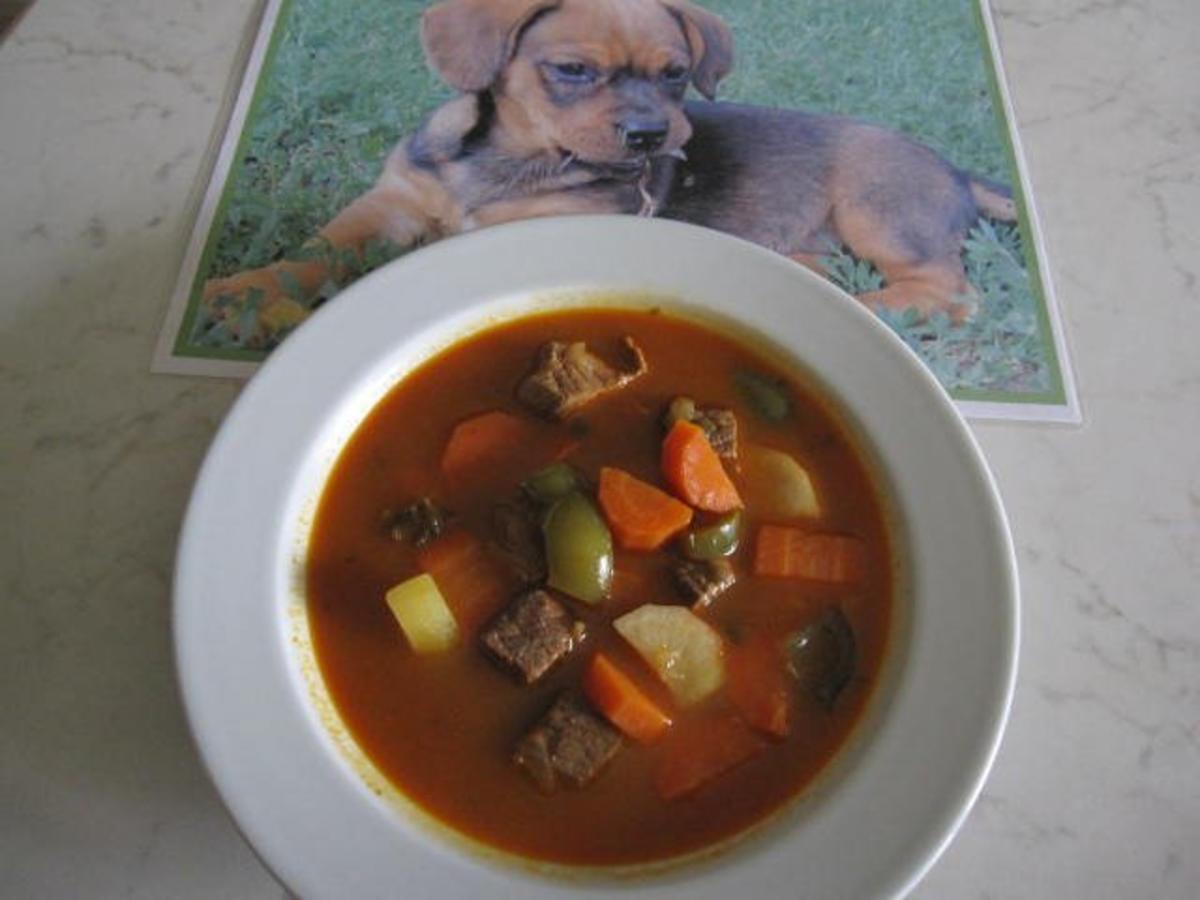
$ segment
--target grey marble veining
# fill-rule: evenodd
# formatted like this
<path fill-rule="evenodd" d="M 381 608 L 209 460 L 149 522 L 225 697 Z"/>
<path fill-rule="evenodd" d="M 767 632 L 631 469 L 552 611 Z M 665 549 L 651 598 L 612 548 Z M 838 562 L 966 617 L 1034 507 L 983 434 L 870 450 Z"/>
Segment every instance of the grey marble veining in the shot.
<path fill-rule="evenodd" d="M 238 389 L 236 384 L 150 376 L 147 365 L 190 224 L 199 172 L 249 13 L 242 2 L 173 0 L 40 1 L 0 50 L 0 366 L 0 584 L 0 892 L 7 897 L 278 897 L 281 891 L 237 835 L 200 768 L 186 731 L 170 660 L 169 583 L 177 526 L 202 453 Z M 1024 598 L 1021 673 L 1009 731 L 981 800 L 947 853 L 915 893 L 920 898 L 1195 897 L 1200 880 L 1200 428 L 1200 91 L 1200 6 L 1191 0 L 996 0 L 998 28 L 1088 421 L 1079 429 L 992 424 L 975 427 L 1005 496 L 1019 551 Z"/>

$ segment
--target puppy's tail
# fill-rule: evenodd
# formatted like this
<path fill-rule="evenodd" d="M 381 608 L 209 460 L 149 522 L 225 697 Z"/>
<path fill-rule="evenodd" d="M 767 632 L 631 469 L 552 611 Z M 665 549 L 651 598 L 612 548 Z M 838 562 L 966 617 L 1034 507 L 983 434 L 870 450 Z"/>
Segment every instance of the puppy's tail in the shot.
<path fill-rule="evenodd" d="M 980 212 L 987 217 L 1004 222 L 1015 222 L 1018 217 L 1017 207 L 1011 189 L 1003 183 L 978 175 L 967 173 L 970 192 Z"/>

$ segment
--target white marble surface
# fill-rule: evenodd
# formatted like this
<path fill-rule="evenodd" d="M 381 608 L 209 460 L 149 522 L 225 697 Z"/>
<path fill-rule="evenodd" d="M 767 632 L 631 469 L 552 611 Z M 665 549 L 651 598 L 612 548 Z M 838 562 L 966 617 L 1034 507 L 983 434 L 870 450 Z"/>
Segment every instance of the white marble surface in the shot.
<path fill-rule="evenodd" d="M 189 741 L 171 668 L 169 582 L 176 532 L 192 478 L 208 441 L 236 394 L 236 384 L 149 375 L 147 363 L 187 235 L 198 172 L 247 16 L 242 0 L 41 0 L 0 50 L 0 507 L 0 891 L 5 897 L 280 897 L 281 890 L 254 858 L 220 807 Z M 999 479 L 1019 546 L 1025 602 L 1021 676 L 1009 732 L 984 795 L 946 855 L 915 893 L 920 898 L 1196 897 L 1200 889 L 1200 409 L 1200 4 L 1187 0 L 996 0 L 998 25 L 1075 359 L 1087 420 L 1082 429 L 984 424 L 976 429 Z"/>

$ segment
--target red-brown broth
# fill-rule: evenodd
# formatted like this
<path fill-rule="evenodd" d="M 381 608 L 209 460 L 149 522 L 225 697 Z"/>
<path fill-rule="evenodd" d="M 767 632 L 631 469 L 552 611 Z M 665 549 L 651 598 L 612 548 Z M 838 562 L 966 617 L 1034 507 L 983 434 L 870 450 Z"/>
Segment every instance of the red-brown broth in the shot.
<path fill-rule="evenodd" d="M 747 829 L 795 796 L 829 762 L 860 717 L 879 673 L 891 619 L 893 579 L 883 508 L 866 463 L 831 409 L 812 389 L 790 376 L 793 413 L 786 425 L 769 425 L 749 411 L 730 378 L 737 369 L 778 372 L 750 348 L 691 321 L 651 311 L 580 310 L 522 319 L 487 330 L 448 349 L 407 377 L 377 405 L 342 452 L 321 498 L 308 555 L 307 584 L 311 629 L 320 669 L 340 715 L 371 760 L 400 790 L 442 822 L 491 846 L 530 858 L 570 864 L 609 865 L 661 860 L 702 849 Z M 581 340 L 611 355 L 622 335 L 632 335 L 645 352 L 651 371 L 632 385 L 596 401 L 576 416 L 588 426 L 571 462 L 593 480 L 601 466 L 616 466 L 659 486 L 660 420 L 668 399 L 680 393 L 737 411 L 741 440 L 791 452 L 812 472 L 826 509 L 820 529 L 858 535 L 868 547 L 870 566 L 866 581 L 851 588 L 751 576 L 753 534 L 761 519 L 748 507 L 742 548 L 733 561 L 740 580 L 706 615 L 724 633 L 764 626 L 782 635 L 804 626 L 832 604 L 842 606 L 857 640 L 857 673 L 830 712 L 810 697 L 796 697 L 791 736 L 692 794 L 670 802 L 659 799 L 652 781 L 663 748 L 628 742 L 601 776 L 587 787 L 544 796 L 510 760 L 514 744 L 564 687 L 578 687 L 583 665 L 597 648 L 609 652 L 663 703 L 669 696 L 607 622 L 642 603 L 679 603 L 662 555 L 618 551 L 614 597 L 597 610 L 565 601 L 590 627 L 586 644 L 536 686 L 522 687 L 487 659 L 471 636 L 442 657 L 412 654 L 383 599 L 388 588 L 420 572 L 412 548 L 392 540 L 380 524 L 381 510 L 427 495 L 455 511 L 457 524 L 487 539 L 492 505 L 515 494 L 517 473 L 506 472 L 464 494 L 442 483 L 438 461 L 453 425 L 470 415 L 496 408 L 526 415 L 514 398 L 514 387 L 529 370 L 538 346 L 551 338 Z M 718 713 L 729 702 L 720 694 L 690 718 Z M 676 727 L 688 727 L 686 714 L 677 717 Z"/>

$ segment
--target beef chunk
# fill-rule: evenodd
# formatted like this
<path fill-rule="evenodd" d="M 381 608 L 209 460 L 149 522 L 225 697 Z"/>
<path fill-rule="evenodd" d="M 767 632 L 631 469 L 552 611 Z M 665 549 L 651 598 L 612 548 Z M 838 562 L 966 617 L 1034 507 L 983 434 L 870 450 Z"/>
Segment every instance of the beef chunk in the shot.
<path fill-rule="evenodd" d="M 721 559 L 715 560 L 680 560 L 673 569 L 673 573 L 676 586 L 681 594 L 698 606 L 707 606 L 734 584 L 736 579 L 732 567 L 728 561 Z"/>
<path fill-rule="evenodd" d="M 524 583 L 532 585 L 543 582 L 548 576 L 541 529 L 531 503 L 524 501 L 498 504 L 493 510 L 492 523 L 495 542 L 503 557 Z"/>
<path fill-rule="evenodd" d="M 564 783 L 573 787 L 580 787 L 593 780 L 620 748 L 622 740 L 618 732 L 589 709 L 580 699 L 568 694 L 562 694 L 544 717 L 527 732 L 517 745 L 513 757 L 514 762 L 523 768 L 543 791 L 553 792 Z"/>
<path fill-rule="evenodd" d="M 440 508 L 429 497 L 421 499 L 398 510 L 389 510 L 384 513 L 384 523 L 394 540 L 411 543 L 415 546 L 421 547 L 440 536 L 445 529 L 449 519 L 448 513 Z"/>
<path fill-rule="evenodd" d="M 575 619 L 564 606 L 544 591 L 536 590 L 521 595 L 508 606 L 481 635 L 481 642 L 494 658 L 528 684 L 535 682 L 575 648 L 585 635 L 583 623 Z"/>
<path fill-rule="evenodd" d="M 736 459 L 738 455 L 738 426 L 736 416 L 731 410 L 718 407 L 700 407 L 690 397 L 678 396 L 672 400 L 664 417 L 664 425 L 668 431 L 679 420 L 689 421 L 702 428 L 709 442 L 719 456 L 729 459 Z"/>
<path fill-rule="evenodd" d="M 710 443 L 719 456 L 729 459 L 737 459 L 738 453 L 737 436 L 738 432 L 737 419 L 731 410 L 715 407 L 706 407 L 698 409 L 698 416 L 693 421 L 703 429 Z"/>
<path fill-rule="evenodd" d="M 541 347 L 534 372 L 525 378 L 518 387 L 517 398 L 538 414 L 555 419 L 563 419 L 599 395 L 626 385 L 647 371 L 647 364 L 641 350 L 629 336 L 622 341 L 629 360 L 623 370 L 615 369 L 590 351 L 584 342 L 567 343 L 559 341 L 550 342 Z"/>

